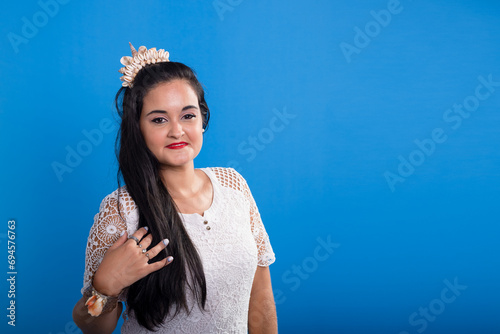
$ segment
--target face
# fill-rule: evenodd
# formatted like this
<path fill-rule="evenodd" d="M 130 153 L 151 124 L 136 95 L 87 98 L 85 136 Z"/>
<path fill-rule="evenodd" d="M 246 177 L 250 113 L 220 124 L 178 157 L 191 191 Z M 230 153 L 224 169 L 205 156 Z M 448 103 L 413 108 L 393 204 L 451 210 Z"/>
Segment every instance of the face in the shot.
<path fill-rule="evenodd" d="M 196 93 L 186 80 L 174 80 L 169 82 L 160 84 L 149 91 L 144 98 L 140 121 L 140 127 L 147 146 L 159 161 L 163 168 L 186 166 L 193 164 L 193 159 L 197 156 L 201 149 L 203 141 L 202 130 L 202 116 L 199 107 L 199 102 Z"/>

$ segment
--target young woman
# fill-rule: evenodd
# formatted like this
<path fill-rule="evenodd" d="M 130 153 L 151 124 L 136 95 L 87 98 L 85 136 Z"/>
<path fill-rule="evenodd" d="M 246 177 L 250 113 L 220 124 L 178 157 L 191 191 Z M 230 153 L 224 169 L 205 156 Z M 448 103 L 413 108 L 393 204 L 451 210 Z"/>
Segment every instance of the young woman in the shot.
<path fill-rule="evenodd" d="M 232 168 L 209 168 L 195 169 L 193 161 L 200 151 L 203 143 L 203 133 L 208 126 L 210 112 L 204 97 L 204 92 L 193 71 L 184 64 L 168 61 L 168 52 L 142 47 L 137 52 L 131 45 L 133 57 L 123 57 L 121 61 L 125 67 L 121 69 L 123 85 L 116 96 L 116 105 L 122 120 L 117 141 L 117 152 L 119 165 L 118 183 L 122 175 L 125 184 L 103 200 L 90 232 L 87 245 L 83 295 L 73 310 L 73 318 L 84 333 L 112 333 L 122 312 L 122 302 L 127 302 L 122 333 L 248 333 L 277 333 L 276 314 L 268 266 L 276 260 L 254 200 L 244 178 Z"/>

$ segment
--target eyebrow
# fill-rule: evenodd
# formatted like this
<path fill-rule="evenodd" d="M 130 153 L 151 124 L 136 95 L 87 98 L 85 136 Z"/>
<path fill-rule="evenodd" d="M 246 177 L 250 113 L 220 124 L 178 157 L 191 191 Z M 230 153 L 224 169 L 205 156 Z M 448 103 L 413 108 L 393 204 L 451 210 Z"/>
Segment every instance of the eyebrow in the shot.
<path fill-rule="evenodd" d="M 152 114 L 158 113 L 159 114 L 168 114 L 168 112 L 164 110 L 153 110 L 146 114 L 148 115 L 145 116 L 148 116 Z M 191 109 L 198 109 L 198 107 L 191 105 L 186 105 L 188 106 L 183 107 L 181 111 L 183 111 Z"/>

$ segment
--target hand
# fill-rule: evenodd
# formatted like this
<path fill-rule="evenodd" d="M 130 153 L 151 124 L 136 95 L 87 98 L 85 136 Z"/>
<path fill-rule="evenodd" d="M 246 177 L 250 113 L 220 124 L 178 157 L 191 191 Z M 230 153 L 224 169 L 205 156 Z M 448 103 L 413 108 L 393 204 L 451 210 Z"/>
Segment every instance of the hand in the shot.
<path fill-rule="evenodd" d="M 151 273 L 160 269 L 172 262 L 173 258 L 170 256 L 160 261 L 149 264 L 148 262 L 160 253 L 168 244 L 168 239 L 164 239 L 145 253 L 141 252 L 150 246 L 152 239 L 151 234 L 147 235 L 147 228 L 142 227 L 132 235 L 140 241 L 139 244 L 133 239 L 129 239 L 126 232 L 107 250 L 94 276 L 93 283 L 94 288 L 99 292 L 108 296 L 117 296 L 122 290 L 135 282 Z M 149 258 L 145 255 L 148 254 Z"/>

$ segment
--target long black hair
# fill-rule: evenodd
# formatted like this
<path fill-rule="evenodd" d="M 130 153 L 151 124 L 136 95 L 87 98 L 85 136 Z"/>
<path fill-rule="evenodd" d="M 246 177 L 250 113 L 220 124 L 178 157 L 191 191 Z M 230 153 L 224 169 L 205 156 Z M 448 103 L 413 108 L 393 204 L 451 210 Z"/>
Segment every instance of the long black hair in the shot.
<path fill-rule="evenodd" d="M 210 112 L 204 97 L 204 91 L 193 70 L 184 64 L 176 62 L 164 62 L 148 65 L 137 73 L 133 87 L 122 87 L 116 95 L 115 103 L 121 122 L 115 146 L 119 166 L 117 178 L 120 186 L 120 177 L 123 177 L 127 190 L 138 207 L 139 219 L 138 228 L 147 226 L 153 238 L 151 248 L 165 238 L 170 240 L 168 247 L 150 262 L 156 262 L 171 254 L 175 260 L 167 266 L 146 276 L 130 286 L 127 298 L 128 308 L 134 312 L 138 323 L 149 330 L 155 330 L 164 322 L 174 317 L 183 309 L 189 313 L 192 306 L 188 305 L 186 293 L 192 294 L 201 309 L 204 309 L 206 300 L 206 282 L 201 259 L 180 218 L 178 209 L 160 177 L 160 166 L 158 160 L 148 148 L 141 132 L 139 122 L 143 105 L 143 99 L 150 90 L 159 84 L 178 79 L 188 82 L 197 95 L 204 129 L 208 127 Z"/>

